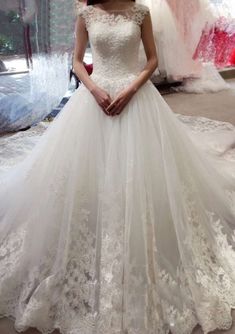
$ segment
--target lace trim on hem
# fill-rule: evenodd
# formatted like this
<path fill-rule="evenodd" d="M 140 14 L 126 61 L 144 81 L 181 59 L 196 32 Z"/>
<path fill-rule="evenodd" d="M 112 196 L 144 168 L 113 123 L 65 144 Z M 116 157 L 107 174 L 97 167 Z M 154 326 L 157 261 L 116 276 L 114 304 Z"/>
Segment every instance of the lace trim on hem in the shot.
<path fill-rule="evenodd" d="M 39 326 L 25 326 L 24 328 L 20 328 L 15 325 L 16 318 L 13 312 L 7 312 L 3 314 L 0 314 L 0 320 L 5 318 L 15 323 L 13 324 L 15 331 L 20 331 L 20 332 L 29 330 L 30 329 L 34 329 L 38 330 L 41 334 L 50 334 L 54 332 L 55 330 L 59 330 L 60 334 L 79 334 L 79 328 L 73 329 L 64 329 L 60 326 L 54 326 L 50 329 L 46 330 Z M 192 319 L 190 323 L 188 322 L 190 319 L 187 319 L 187 322 L 188 323 L 184 323 L 185 327 L 187 327 L 187 331 L 183 332 L 174 331 L 173 327 L 166 330 L 163 329 L 162 333 L 158 333 L 161 334 L 192 334 L 196 327 L 201 327 L 200 323 L 199 322 Z M 212 327 L 204 332 L 204 334 L 208 334 L 217 330 L 226 331 L 231 329 L 234 323 L 232 316 L 232 311 L 235 310 L 235 302 L 234 300 L 234 305 L 229 305 L 228 303 L 228 307 L 230 310 L 229 315 L 231 319 L 231 324 L 228 328 L 228 326 L 222 328 L 218 327 Z M 128 331 L 118 332 L 116 330 L 114 334 L 141 334 L 134 331 L 128 329 Z M 81 334 L 90 334 L 88 333 L 84 333 L 84 329 L 85 328 L 81 329 Z M 107 329 L 107 333 L 112 334 L 111 333 L 110 329 Z M 149 332 L 144 333 L 146 334 L 152 334 L 151 331 Z M 90 332 L 91 328 L 90 327 L 86 329 L 88 329 Z M 103 330 L 105 329 L 102 329 L 102 333 L 104 333 Z M 141 333 L 143 334 L 143 332 L 141 329 Z"/>

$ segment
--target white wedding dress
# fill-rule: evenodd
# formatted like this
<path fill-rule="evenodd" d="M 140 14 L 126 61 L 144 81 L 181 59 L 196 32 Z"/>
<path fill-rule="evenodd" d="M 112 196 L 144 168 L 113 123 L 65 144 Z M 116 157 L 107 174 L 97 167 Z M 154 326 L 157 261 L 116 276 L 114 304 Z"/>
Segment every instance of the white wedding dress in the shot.
<path fill-rule="evenodd" d="M 235 180 L 234 170 L 235 160 L 220 154 L 216 148 L 216 135 L 226 134 L 227 138 L 224 148 L 234 140 L 234 128 L 219 127 L 208 133 L 202 132 L 201 136 L 189 126 L 178 120 L 149 80 L 138 91 L 120 116 L 112 117 L 106 116 L 84 85 L 80 86 L 28 156 L 1 176 L 0 199 L 0 315 L 13 318 L 18 332 L 34 326 L 45 334 L 57 328 L 64 334 L 164 334 L 190 334 L 196 325 L 200 323 L 205 334 L 216 328 L 228 329 L 232 324 L 231 311 L 235 306 Z M 134 4 L 128 9 L 106 13 L 96 6 L 85 7 L 79 13 L 85 20 L 93 53 L 94 69 L 92 79 L 113 97 L 137 77 L 140 70 L 138 63 L 138 50 L 141 38 L 140 26 L 148 10 L 145 6 Z M 202 141 L 206 138 L 211 138 L 205 146 Z"/>

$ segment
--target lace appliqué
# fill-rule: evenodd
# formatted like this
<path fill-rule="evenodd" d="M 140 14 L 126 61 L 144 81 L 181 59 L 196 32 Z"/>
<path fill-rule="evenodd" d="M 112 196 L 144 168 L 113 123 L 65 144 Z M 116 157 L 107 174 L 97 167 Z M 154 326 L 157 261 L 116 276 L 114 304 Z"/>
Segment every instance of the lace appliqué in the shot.
<path fill-rule="evenodd" d="M 95 236 L 88 226 L 90 219 L 90 213 L 86 208 L 86 200 L 83 194 L 80 198 L 81 202 L 76 208 L 76 219 L 73 219 L 70 226 L 71 232 L 70 239 L 67 240 L 68 244 L 60 245 L 60 250 L 56 249 L 56 240 L 51 240 L 51 243 L 41 259 L 39 264 L 31 267 L 30 270 L 22 268 L 22 262 L 19 261 L 22 254 L 24 242 L 25 234 L 23 229 L 15 233 L 11 233 L 4 243 L 0 246 L 0 258 L 2 262 L 2 267 L 7 269 L 0 274 L 0 277 L 3 282 L 1 288 L 5 289 L 4 297 L 2 297 L 0 304 L 0 312 L 1 316 L 11 316 L 15 318 L 14 310 L 20 303 L 21 309 L 16 319 L 15 328 L 19 331 L 25 331 L 29 326 L 29 319 L 40 332 L 44 333 L 50 333 L 53 328 L 59 328 L 62 333 L 68 333 L 70 328 L 81 328 L 81 333 L 88 329 L 88 325 L 93 326 L 95 320 L 96 314 L 94 310 L 96 285 L 95 274 Z M 63 252 L 68 255 L 60 265 L 61 269 L 57 272 L 53 272 L 53 264 L 59 252 Z M 38 314 L 44 319 L 43 324 L 38 319 Z M 22 278 L 20 282 L 14 277 L 18 276 Z M 63 318 L 65 313 L 68 319 Z"/>
<path fill-rule="evenodd" d="M 191 257 L 191 266 L 187 266 L 186 274 L 191 287 L 198 295 L 198 300 L 194 301 L 194 307 L 196 308 L 197 316 L 201 325 L 206 333 L 214 330 L 217 328 L 224 330 L 228 329 L 232 326 L 231 308 L 235 307 L 234 279 L 233 270 L 235 255 L 235 251 L 229 242 L 225 232 L 222 229 L 223 223 L 220 218 L 214 212 L 206 211 L 204 216 L 200 215 L 199 204 L 196 200 L 195 185 L 192 180 L 184 184 L 183 191 L 187 205 L 187 213 L 191 231 L 185 239 L 185 245 L 188 249 L 188 256 Z M 208 235 L 206 224 L 213 230 L 212 234 Z"/>
<path fill-rule="evenodd" d="M 231 123 L 214 120 L 203 117 L 195 116 L 187 116 L 180 114 L 176 114 L 177 118 L 192 129 L 193 131 L 198 132 L 211 132 L 220 130 L 227 131 L 235 131 L 235 128 Z"/>

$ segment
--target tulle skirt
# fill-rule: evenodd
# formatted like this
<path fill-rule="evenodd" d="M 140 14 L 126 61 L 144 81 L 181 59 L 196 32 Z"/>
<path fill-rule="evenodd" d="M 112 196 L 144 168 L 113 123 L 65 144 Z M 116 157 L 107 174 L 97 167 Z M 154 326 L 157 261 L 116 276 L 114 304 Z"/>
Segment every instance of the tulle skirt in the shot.
<path fill-rule="evenodd" d="M 27 157 L 1 177 L 0 186 L 0 315 L 14 318 L 16 330 L 22 331 L 30 327 L 36 327 L 44 334 L 58 328 L 63 334 L 120 333 L 162 334 L 170 332 L 174 334 L 190 334 L 196 324 L 200 324 L 206 334 L 216 328 L 227 329 L 232 325 L 231 308 L 235 307 L 235 190 L 234 159 L 226 159 L 216 149 L 216 142 L 225 130 L 199 135 L 175 116 L 151 82 L 147 82 L 135 95 L 120 116 L 109 117 L 104 114 L 89 91 L 82 84 L 73 95 L 62 111 L 45 132 L 37 145 Z M 128 84 L 128 78 L 119 81 L 97 78 L 92 76 L 113 97 Z M 233 146 L 234 130 L 230 129 L 227 133 L 224 149 Z"/>

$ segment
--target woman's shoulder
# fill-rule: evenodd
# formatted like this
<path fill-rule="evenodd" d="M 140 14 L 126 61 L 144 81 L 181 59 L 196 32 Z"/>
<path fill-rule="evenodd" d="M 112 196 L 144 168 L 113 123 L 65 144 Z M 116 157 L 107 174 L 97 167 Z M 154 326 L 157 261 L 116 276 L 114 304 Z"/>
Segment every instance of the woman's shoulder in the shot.
<path fill-rule="evenodd" d="M 143 20 L 147 14 L 148 15 L 150 13 L 149 9 L 146 5 L 135 3 L 133 8 L 134 8 L 135 15 L 136 19 L 140 25 L 141 23 L 142 25 Z"/>
<path fill-rule="evenodd" d="M 137 10 L 148 12 L 149 12 L 149 7 L 145 5 L 139 3 L 135 3 L 134 6 Z"/>
<path fill-rule="evenodd" d="M 78 3 L 76 7 L 77 16 L 83 17 L 85 19 L 93 10 L 93 6 L 90 5 L 88 6 L 85 4 Z"/>

